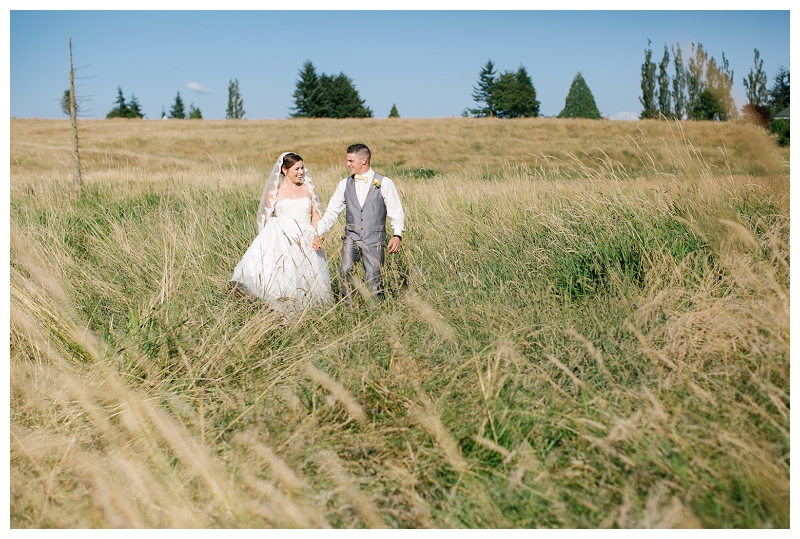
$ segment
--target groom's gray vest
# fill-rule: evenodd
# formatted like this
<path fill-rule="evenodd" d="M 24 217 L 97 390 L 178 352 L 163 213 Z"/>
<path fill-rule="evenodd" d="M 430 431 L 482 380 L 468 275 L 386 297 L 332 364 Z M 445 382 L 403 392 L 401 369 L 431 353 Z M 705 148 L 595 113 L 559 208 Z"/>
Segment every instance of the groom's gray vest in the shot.
<path fill-rule="evenodd" d="M 384 200 L 379 188 L 372 184 L 369 190 L 363 206 L 360 205 L 356 194 L 354 177 L 350 176 L 347 180 L 344 195 L 346 206 L 346 216 L 345 233 L 342 239 L 349 238 L 362 241 L 368 245 L 372 245 L 385 242 L 387 212 Z M 383 180 L 384 176 L 374 173 L 374 179 Z"/>

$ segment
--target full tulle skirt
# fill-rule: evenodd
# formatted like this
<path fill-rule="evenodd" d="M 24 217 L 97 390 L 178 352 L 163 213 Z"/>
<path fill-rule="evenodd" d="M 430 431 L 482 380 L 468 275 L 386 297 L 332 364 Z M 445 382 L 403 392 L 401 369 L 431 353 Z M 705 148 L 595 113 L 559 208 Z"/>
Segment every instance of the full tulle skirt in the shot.
<path fill-rule="evenodd" d="M 274 217 L 269 219 L 235 268 L 231 280 L 240 291 L 262 299 L 277 308 L 294 310 L 319 303 L 330 303 L 332 298 L 328 265 L 323 250 L 314 251 L 311 245 L 315 231 L 311 225 L 302 225 L 290 218 L 280 218 Z"/>

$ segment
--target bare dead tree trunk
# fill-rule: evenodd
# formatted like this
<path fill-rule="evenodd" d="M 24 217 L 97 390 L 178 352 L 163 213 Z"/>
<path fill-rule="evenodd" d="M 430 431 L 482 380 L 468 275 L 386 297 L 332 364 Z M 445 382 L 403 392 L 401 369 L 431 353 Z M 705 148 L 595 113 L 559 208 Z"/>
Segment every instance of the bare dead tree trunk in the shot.
<path fill-rule="evenodd" d="M 73 168 L 73 184 L 77 195 L 80 196 L 81 188 L 81 179 L 80 162 L 78 150 L 78 143 L 77 120 L 76 115 L 77 109 L 75 97 L 74 80 L 74 74 L 72 56 L 71 35 L 69 38 L 70 62 L 70 74 L 69 99 L 70 115 L 72 130 L 72 146 Z"/>

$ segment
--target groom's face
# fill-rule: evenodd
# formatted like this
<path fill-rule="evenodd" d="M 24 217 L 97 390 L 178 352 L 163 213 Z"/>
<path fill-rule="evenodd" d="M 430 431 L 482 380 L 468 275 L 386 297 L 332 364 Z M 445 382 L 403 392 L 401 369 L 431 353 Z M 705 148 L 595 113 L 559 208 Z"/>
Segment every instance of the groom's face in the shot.
<path fill-rule="evenodd" d="M 351 153 L 346 153 L 346 165 L 351 174 L 362 174 L 369 170 L 369 166 L 367 163 L 367 157 L 360 157 L 355 154 Z"/>

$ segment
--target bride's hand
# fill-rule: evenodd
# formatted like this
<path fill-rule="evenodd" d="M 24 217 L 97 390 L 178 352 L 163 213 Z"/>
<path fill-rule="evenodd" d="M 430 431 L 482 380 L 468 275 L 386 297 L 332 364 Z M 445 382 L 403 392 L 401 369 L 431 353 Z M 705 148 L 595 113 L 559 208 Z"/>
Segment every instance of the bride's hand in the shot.
<path fill-rule="evenodd" d="M 312 241 L 312 248 L 316 251 L 320 249 L 322 245 L 322 240 L 319 235 L 315 234 Z"/>

